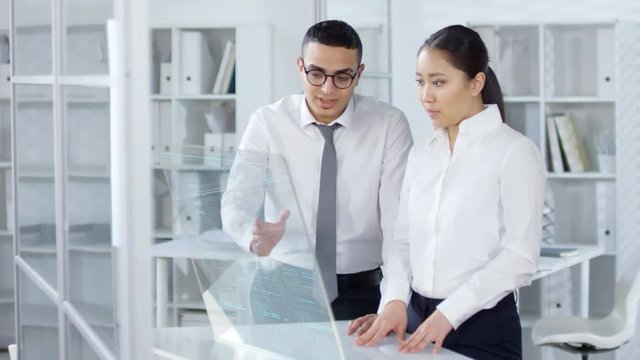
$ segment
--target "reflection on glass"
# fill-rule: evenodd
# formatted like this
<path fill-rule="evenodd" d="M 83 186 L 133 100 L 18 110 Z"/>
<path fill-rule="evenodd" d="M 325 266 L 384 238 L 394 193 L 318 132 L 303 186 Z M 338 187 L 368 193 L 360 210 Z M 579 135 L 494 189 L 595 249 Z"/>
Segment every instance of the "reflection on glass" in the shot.
<path fill-rule="evenodd" d="M 56 241 L 54 176 L 53 117 L 51 95 L 51 87 L 44 85 L 16 85 L 16 121 L 15 136 L 16 144 L 17 188 L 16 198 L 18 207 L 17 219 L 18 225 L 18 254 L 54 287 L 57 283 L 56 274 Z"/>
<path fill-rule="evenodd" d="M 89 344 L 85 341 L 83 337 L 73 324 L 67 320 L 67 360 L 97 360 L 102 359 L 94 351 Z"/>
<path fill-rule="evenodd" d="M 215 165 L 201 166 L 185 165 L 185 156 L 190 160 L 194 153 L 190 150 L 187 154 L 168 154 L 164 164 L 167 174 L 172 180 L 169 184 L 173 203 L 177 206 L 174 224 L 174 242 L 185 247 L 192 261 L 180 265 L 191 268 L 196 280 L 204 305 L 210 330 L 209 335 L 214 341 L 212 353 L 216 356 L 234 357 L 259 355 L 279 358 L 334 359 L 342 358 L 342 351 L 314 254 L 286 163 L 282 157 L 275 154 L 236 152 L 230 172 L 226 171 L 232 159 L 206 158 L 200 163 Z M 258 218 L 268 222 L 276 222 L 283 210 L 290 211 L 282 237 L 269 256 L 259 258 L 243 249 L 237 244 L 247 244 L 246 239 Z"/>
<path fill-rule="evenodd" d="M 43 360 L 58 359 L 58 338 L 59 334 L 58 323 L 58 312 L 57 307 L 45 293 L 32 282 L 26 274 L 19 270 L 18 273 L 19 309 L 20 325 L 20 342 L 19 355 L 21 360 Z"/>
<path fill-rule="evenodd" d="M 52 28 L 51 24 L 52 12 L 51 8 L 52 4 L 52 0 L 32 0 L 28 1 L 17 1 L 13 2 L 14 10 L 14 30 L 15 44 L 11 44 L 11 48 L 14 52 L 13 57 L 16 75 L 51 75 L 53 71 L 52 60 Z"/>
<path fill-rule="evenodd" d="M 0 346 L 5 346 L 15 342 L 12 329 L 15 327 L 14 300 L 14 281 L 13 276 L 14 272 L 13 251 L 13 239 L 11 235 L 1 235 L 2 231 L 0 228 Z"/>
<path fill-rule="evenodd" d="M 66 216 L 68 224 L 67 242 L 68 262 L 67 282 L 69 291 L 68 296 L 70 303 L 112 351 L 116 354 L 115 331 L 115 319 L 113 295 L 115 289 L 112 274 L 110 162 L 109 94 L 107 89 L 100 89 L 77 87 L 64 87 L 63 91 L 66 141 Z M 92 92 L 96 97 L 90 100 L 76 97 L 76 94 Z"/>
<path fill-rule="evenodd" d="M 64 54 L 64 75 L 95 75 L 108 73 L 108 60 L 106 30 L 106 21 L 113 17 L 113 0 L 94 0 L 89 3 L 84 0 L 69 0 L 64 2 L 65 9 Z M 91 16 L 87 16 L 88 12 Z"/>

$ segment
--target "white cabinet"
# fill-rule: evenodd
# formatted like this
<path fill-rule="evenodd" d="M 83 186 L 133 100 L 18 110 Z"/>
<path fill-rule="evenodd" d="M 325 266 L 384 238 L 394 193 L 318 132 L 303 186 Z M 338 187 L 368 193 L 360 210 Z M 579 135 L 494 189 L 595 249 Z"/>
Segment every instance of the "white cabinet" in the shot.
<path fill-rule="evenodd" d="M 630 224 L 634 216 L 620 206 L 628 201 L 629 193 L 621 184 L 628 186 L 638 177 L 637 159 L 640 154 L 632 141 L 624 141 L 630 130 L 640 125 L 636 95 L 640 85 L 631 81 L 638 68 L 637 54 L 630 45 L 637 41 L 640 31 L 639 25 L 629 22 L 588 24 L 472 25 L 480 34 L 487 45 L 490 55 L 490 64 L 498 76 L 505 98 L 507 124 L 534 140 L 547 161 L 550 212 L 554 220 L 548 241 L 563 245 L 573 244 L 596 245 L 606 249 L 605 254 L 591 262 L 589 273 L 580 275 L 577 271 L 567 270 L 544 278 L 520 290 L 520 308 L 523 320 L 523 341 L 526 357 L 547 359 L 562 358 L 561 352 L 532 347 L 529 330 L 537 318 L 553 314 L 576 314 L 596 316 L 607 314 L 612 305 L 613 285 L 623 271 L 637 271 L 637 264 L 621 264 L 620 260 L 631 243 L 637 242 L 637 230 L 624 232 L 623 224 Z M 562 132 L 562 123 L 569 117 L 578 146 L 585 150 L 582 160 L 570 159 L 577 149 Z M 549 139 L 549 125 L 557 127 L 561 152 L 556 152 L 555 166 Z M 635 158 L 635 168 L 627 168 L 618 154 Z M 600 155 L 613 155 L 616 165 L 599 160 Z M 589 291 L 581 291 L 580 283 L 589 284 Z M 637 206 L 637 200 L 631 200 L 630 206 Z"/>
<path fill-rule="evenodd" d="M 238 143 L 251 113 L 259 107 L 271 103 L 271 27 L 264 25 L 212 26 L 151 28 L 152 50 L 152 148 L 154 159 L 153 187 L 155 216 L 155 242 L 173 241 L 185 236 L 198 235 L 209 230 L 220 229 L 219 207 L 220 197 Z M 170 283 L 169 299 L 171 303 L 169 314 L 173 324 L 193 323 L 202 318 L 197 311 L 205 310 L 191 262 L 186 259 L 174 259 L 168 279 Z"/>

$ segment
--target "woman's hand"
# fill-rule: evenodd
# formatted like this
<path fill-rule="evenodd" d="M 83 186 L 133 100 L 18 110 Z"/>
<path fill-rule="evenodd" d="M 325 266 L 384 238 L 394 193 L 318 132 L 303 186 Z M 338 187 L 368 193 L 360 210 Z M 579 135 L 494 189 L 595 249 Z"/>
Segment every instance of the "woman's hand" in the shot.
<path fill-rule="evenodd" d="M 369 329 L 377 317 L 377 314 L 368 314 L 353 320 L 349 321 L 347 329 L 347 335 L 351 335 L 355 334 L 356 336 L 360 336 Z"/>
<path fill-rule="evenodd" d="M 452 329 L 452 325 L 449 321 L 439 310 L 435 310 L 418 328 L 406 341 L 402 342 L 399 351 L 404 352 L 419 352 L 433 342 L 435 343 L 432 352 L 434 354 L 438 353 L 446 336 Z"/>
<path fill-rule="evenodd" d="M 373 346 L 381 339 L 387 336 L 392 331 L 396 332 L 399 344 L 404 340 L 404 335 L 406 330 L 407 322 L 406 304 L 403 301 L 395 300 L 388 303 L 385 307 L 384 311 L 379 315 L 375 316 L 372 323 L 368 327 L 368 329 L 356 337 L 355 344 L 359 346 Z M 367 320 L 372 320 L 372 318 L 368 318 Z"/>

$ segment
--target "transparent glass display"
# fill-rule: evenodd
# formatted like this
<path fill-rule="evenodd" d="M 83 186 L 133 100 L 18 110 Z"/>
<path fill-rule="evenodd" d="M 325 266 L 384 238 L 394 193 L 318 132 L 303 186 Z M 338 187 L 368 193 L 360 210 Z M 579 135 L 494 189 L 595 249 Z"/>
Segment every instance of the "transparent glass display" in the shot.
<path fill-rule="evenodd" d="M 53 73 L 52 52 L 53 45 L 52 30 L 52 7 L 53 1 L 49 0 L 32 0 L 30 1 L 16 1 L 13 3 L 14 7 L 13 25 L 15 30 L 14 35 L 15 43 L 11 44 L 12 58 L 15 64 L 15 75 L 50 75 Z"/>
<path fill-rule="evenodd" d="M 15 131 L 16 149 L 17 194 L 14 198 L 17 202 L 18 242 L 18 254 L 30 265 L 54 288 L 57 284 L 56 271 L 56 248 L 54 154 L 53 108 L 51 86 L 41 85 L 15 85 L 16 93 Z"/>
<path fill-rule="evenodd" d="M 109 89 L 68 86 L 63 88 L 67 164 L 66 169 L 66 215 L 68 226 L 66 237 L 68 300 L 76 310 L 113 353 L 117 353 L 115 341 L 116 328 L 114 298 L 115 289 L 112 265 L 113 259 L 111 240 L 111 192 L 110 169 L 110 120 Z M 78 98 L 77 94 L 93 92 L 95 99 Z"/>
<path fill-rule="evenodd" d="M 64 24 L 63 40 L 64 52 L 64 75 L 99 75 L 109 73 L 106 27 L 107 20 L 113 18 L 113 0 L 93 0 L 89 3 L 85 0 L 66 0 L 64 4 L 65 13 L 63 18 Z"/>
<path fill-rule="evenodd" d="M 193 160 L 193 148 L 186 153 L 165 153 L 163 165 L 169 178 L 172 201 L 178 209 L 174 219 L 174 241 L 184 242 L 190 259 L 182 265 L 191 268 L 182 273 L 194 276 L 197 294 L 203 301 L 214 346 L 212 351 L 216 356 L 265 355 L 276 358 L 335 359 L 342 357 L 337 332 L 316 264 L 312 245 L 309 240 L 286 163 L 281 156 L 263 153 L 237 152 L 233 158 L 203 157 L 201 164 L 216 164 L 202 167 L 188 166 Z M 290 212 L 282 237 L 269 256 L 257 257 L 240 246 L 257 221 L 276 222 L 283 211 Z M 189 290 L 182 285 L 183 291 L 178 291 L 178 300 L 188 301 Z"/>
<path fill-rule="evenodd" d="M 19 270 L 18 275 L 19 304 L 18 304 L 20 323 L 20 341 L 19 356 L 21 360 L 53 360 L 59 358 L 59 346 L 58 307 L 24 272 Z"/>

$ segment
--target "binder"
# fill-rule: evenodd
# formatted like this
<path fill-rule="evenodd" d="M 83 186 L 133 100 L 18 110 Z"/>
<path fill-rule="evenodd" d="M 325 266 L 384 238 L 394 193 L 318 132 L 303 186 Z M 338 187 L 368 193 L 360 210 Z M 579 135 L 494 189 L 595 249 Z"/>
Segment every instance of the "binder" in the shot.
<path fill-rule="evenodd" d="M 615 95 L 614 68 L 614 62 L 615 46 L 613 28 L 599 28 L 597 32 L 597 95 L 602 98 L 613 98 Z"/>
<path fill-rule="evenodd" d="M 587 171 L 589 166 L 587 157 L 582 140 L 580 138 L 578 133 L 572 116 L 569 113 L 556 115 L 554 117 L 560 140 L 561 147 L 565 155 L 568 166 L 570 172 L 583 172 Z"/>
<path fill-rule="evenodd" d="M 564 172 L 564 168 L 563 164 L 562 157 L 556 124 L 554 117 L 556 115 L 546 115 L 547 130 L 548 142 L 550 159 L 551 171 L 559 173 Z"/>
<path fill-rule="evenodd" d="M 180 91 L 182 95 L 197 95 L 207 93 L 211 87 L 212 69 L 215 68 L 213 60 L 210 54 L 206 39 L 202 33 L 198 31 L 183 31 L 181 34 L 180 69 Z"/>
<path fill-rule="evenodd" d="M 225 47 L 222 58 L 217 73 L 212 92 L 214 94 L 224 94 L 228 92 L 232 74 L 234 70 L 235 64 L 235 44 L 231 41 L 226 41 Z"/>
<path fill-rule="evenodd" d="M 159 93 L 163 95 L 170 95 L 172 91 L 171 89 L 172 85 L 171 77 L 172 75 L 172 63 L 160 63 L 160 89 Z"/>
<path fill-rule="evenodd" d="M 6 63 L 0 63 L 0 98 L 10 98 L 10 64 Z"/>

